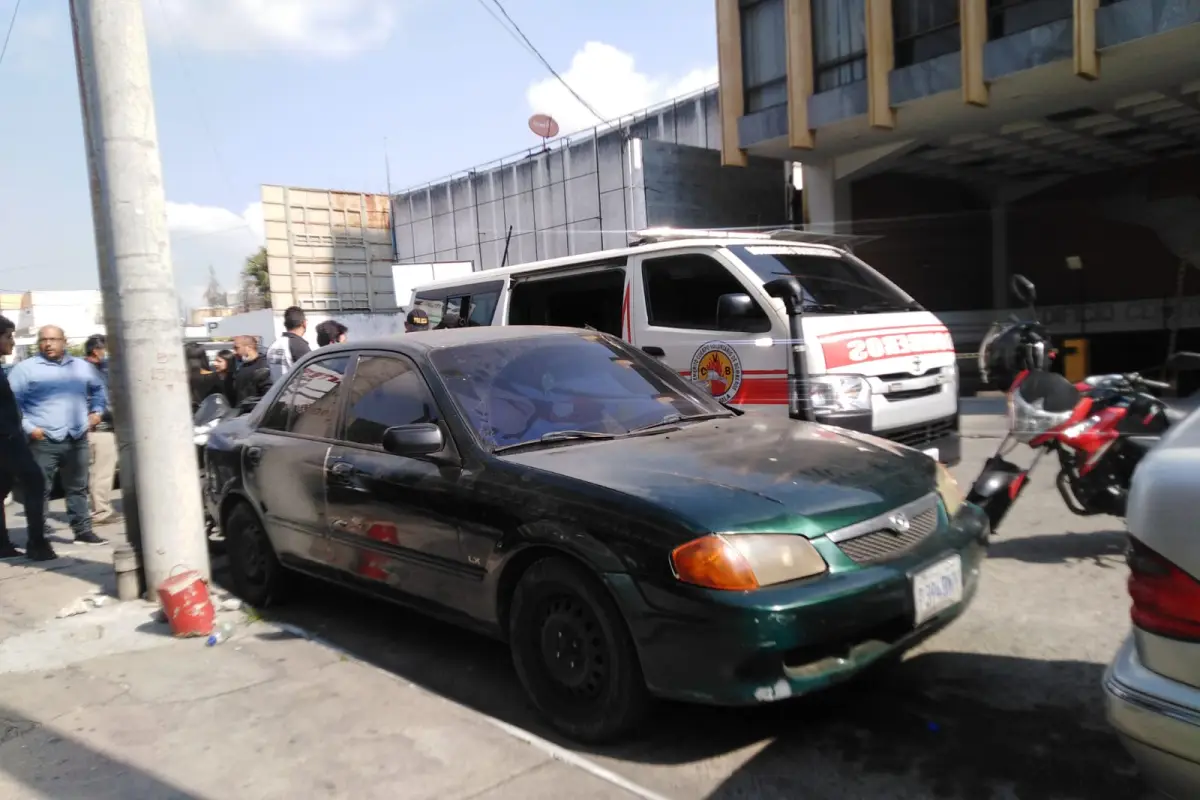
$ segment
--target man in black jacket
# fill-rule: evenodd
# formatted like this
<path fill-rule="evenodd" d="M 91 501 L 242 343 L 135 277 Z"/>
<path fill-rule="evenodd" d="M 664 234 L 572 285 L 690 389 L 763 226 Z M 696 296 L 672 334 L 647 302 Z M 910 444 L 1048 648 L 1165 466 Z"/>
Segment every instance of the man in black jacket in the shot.
<path fill-rule="evenodd" d="M 257 339 L 252 336 L 236 336 L 234 340 L 234 349 L 239 358 L 239 365 L 232 379 L 233 396 L 232 400 L 235 408 L 239 407 L 248 400 L 260 398 L 267 392 L 272 384 L 271 369 L 265 356 L 259 353 Z"/>
<path fill-rule="evenodd" d="M 0 499 L 19 484 L 24 505 L 27 527 L 26 556 L 32 560 L 47 561 L 58 557 L 45 538 L 45 478 L 30 449 L 26 434 L 22 428 L 20 411 L 5 374 L 0 373 Z M 0 357 L 10 356 L 14 348 L 15 324 L 0 314 Z M 14 558 L 21 555 L 9 539 L 3 503 L 0 503 L 0 559 Z"/>

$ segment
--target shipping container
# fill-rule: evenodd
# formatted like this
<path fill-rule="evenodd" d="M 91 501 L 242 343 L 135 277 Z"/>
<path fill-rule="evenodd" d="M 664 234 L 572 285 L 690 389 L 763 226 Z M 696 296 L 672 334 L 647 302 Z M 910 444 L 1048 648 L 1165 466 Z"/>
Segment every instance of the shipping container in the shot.
<path fill-rule="evenodd" d="M 746 169 L 722 169 L 719 161 L 720 125 L 716 89 L 711 88 L 646 110 L 604 126 L 569 137 L 393 195 L 392 206 L 398 263 L 471 261 L 481 270 L 627 246 L 628 232 L 660 226 L 719 228 L 777 226 L 789 223 L 789 169 L 781 161 L 754 158 Z"/>
<path fill-rule="evenodd" d="M 386 195 L 262 185 L 261 192 L 272 306 L 280 309 L 293 305 L 315 310 L 352 311 L 396 310 L 392 280 L 393 252 L 389 203 Z"/>

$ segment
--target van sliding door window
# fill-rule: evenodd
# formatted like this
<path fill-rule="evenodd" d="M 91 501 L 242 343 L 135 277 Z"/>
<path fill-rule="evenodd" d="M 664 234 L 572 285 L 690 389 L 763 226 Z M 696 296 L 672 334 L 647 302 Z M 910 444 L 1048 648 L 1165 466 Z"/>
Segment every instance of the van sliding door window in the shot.
<path fill-rule="evenodd" d="M 752 299 L 754 312 L 748 317 L 740 317 L 740 324 L 736 329 L 722 326 L 718 321 L 718 306 L 721 296 L 729 294 L 748 294 L 747 290 L 725 265 L 706 255 L 696 253 L 669 256 L 644 260 L 642 267 L 644 291 L 649 325 L 655 327 L 713 331 L 734 330 L 751 333 L 768 332 L 771 327 L 770 320 L 757 301 Z"/>
<path fill-rule="evenodd" d="M 508 324 L 513 325 L 542 325 L 592 329 L 618 336 L 622 334 L 622 313 L 626 273 L 622 267 L 558 277 L 519 281 L 514 283 L 509 300 Z"/>

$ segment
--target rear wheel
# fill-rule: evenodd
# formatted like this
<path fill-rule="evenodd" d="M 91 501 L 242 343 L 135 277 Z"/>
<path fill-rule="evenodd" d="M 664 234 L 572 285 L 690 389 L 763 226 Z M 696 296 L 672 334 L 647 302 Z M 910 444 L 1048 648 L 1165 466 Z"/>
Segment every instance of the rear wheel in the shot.
<path fill-rule="evenodd" d="M 523 575 L 514 593 L 509 620 L 510 645 L 517 674 L 538 709 L 554 727 L 576 740 L 592 743 L 610 740 L 630 731 L 643 717 L 650 701 L 632 639 L 617 607 L 597 579 L 580 567 L 562 558 L 547 558 L 532 565 Z"/>
<path fill-rule="evenodd" d="M 238 503 L 227 515 L 224 530 L 234 592 L 253 607 L 266 607 L 284 600 L 289 577 L 280 563 L 258 515 L 246 503 Z"/>

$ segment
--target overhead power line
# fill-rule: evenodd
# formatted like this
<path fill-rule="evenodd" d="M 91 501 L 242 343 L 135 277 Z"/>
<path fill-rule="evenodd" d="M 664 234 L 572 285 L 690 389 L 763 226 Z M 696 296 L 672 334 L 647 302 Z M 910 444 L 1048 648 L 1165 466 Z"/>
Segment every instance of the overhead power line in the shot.
<path fill-rule="evenodd" d="M 590 113 L 601 123 L 608 121 L 573 88 L 539 51 L 509 14 L 500 0 L 490 0 L 502 16 L 503 20 L 498 17 L 485 0 L 477 0 L 482 7 L 516 40 L 547 69 L 554 78 Z"/>
<path fill-rule="evenodd" d="M 0 47 L 0 64 L 2 64 L 7 51 L 21 4 L 21 0 L 17 0 L 14 7 L 7 29 L 3 43 Z"/>

